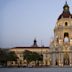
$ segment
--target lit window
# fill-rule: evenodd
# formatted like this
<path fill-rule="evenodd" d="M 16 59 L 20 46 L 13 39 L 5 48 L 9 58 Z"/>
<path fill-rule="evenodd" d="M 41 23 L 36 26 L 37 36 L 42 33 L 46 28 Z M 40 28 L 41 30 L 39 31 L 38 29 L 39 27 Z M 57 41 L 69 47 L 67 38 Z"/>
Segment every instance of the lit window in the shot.
<path fill-rule="evenodd" d="M 65 43 L 69 42 L 69 38 L 67 37 L 65 37 L 64 40 Z"/>

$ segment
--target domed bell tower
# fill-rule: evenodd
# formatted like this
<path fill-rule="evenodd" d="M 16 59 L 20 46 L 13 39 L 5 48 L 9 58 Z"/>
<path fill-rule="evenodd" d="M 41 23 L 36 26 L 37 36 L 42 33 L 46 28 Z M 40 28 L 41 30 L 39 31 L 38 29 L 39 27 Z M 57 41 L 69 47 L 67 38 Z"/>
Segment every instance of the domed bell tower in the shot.
<path fill-rule="evenodd" d="M 68 47 L 72 45 L 72 16 L 70 12 L 69 7 L 67 3 L 68 2 L 66 2 L 63 8 L 63 12 L 62 13 L 59 17 L 57 21 L 57 23 L 55 27 L 54 32 L 55 41 L 57 45 L 59 44 L 61 46 L 65 46 L 63 47 L 67 46 L 65 47 L 69 46 Z"/>
<path fill-rule="evenodd" d="M 56 25 L 54 29 L 54 38 L 50 45 L 51 50 L 53 53 L 51 57 L 52 57 L 53 66 L 54 65 L 60 65 L 58 66 L 68 65 L 72 66 L 72 58 L 71 54 L 72 56 L 71 50 L 72 52 L 72 14 L 71 14 L 69 9 L 70 9 L 67 3 L 67 1 L 63 7 L 63 11 L 58 18 L 57 21 Z"/>

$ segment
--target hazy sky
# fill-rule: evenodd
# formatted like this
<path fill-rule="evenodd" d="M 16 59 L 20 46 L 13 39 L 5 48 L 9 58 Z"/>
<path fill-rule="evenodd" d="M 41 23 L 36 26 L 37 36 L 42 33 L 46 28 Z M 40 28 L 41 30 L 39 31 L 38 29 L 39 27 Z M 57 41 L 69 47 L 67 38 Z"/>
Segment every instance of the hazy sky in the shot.
<path fill-rule="evenodd" d="M 0 47 L 5 48 L 9 47 L 22 46 L 31 46 L 33 43 L 34 38 L 36 38 L 39 46 L 41 46 L 41 44 L 43 44 L 46 46 L 49 46 L 50 42 L 53 38 L 53 33 L 54 35 L 53 30 L 54 29 L 58 16 L 62 13 L 63 7 L 64 5 L 66 0 L 0 0 Z M 72 13 L 72 0 L 67 0 L 71 10 L 70 10 Z M 42 43 L 41 42 L 42 40 Z"/>

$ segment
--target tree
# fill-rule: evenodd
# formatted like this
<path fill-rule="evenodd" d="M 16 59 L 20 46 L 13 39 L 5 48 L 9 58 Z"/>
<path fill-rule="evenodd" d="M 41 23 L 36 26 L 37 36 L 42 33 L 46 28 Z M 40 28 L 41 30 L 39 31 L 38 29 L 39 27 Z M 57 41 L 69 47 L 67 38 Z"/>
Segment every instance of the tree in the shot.
<path fill-rule="evenodd" d="M 7 58 L 7 54 L 5 50 L 0 48 L 0 64 L 4 66 L 5 65 L 6 65 Z"/>
<path fill-rule="evenodd" d="M 25 50 L 23 54 L 24 60 L 28 61 L 27 62 L 27 67 L 29 63 L 33 60 L 32 53 L 31 51 Z"/>
<path fill-rule="evenodd" d="M 27 67 L 29 63 L 33 61 L 35 61 L 35 65 L 38 65 L 36 64 L 40 65 L 38 64 L 40 60 L 41 62 L 43 59 L 43 55 L 38 54 L 37 52 L 32 52 L 27 50 L 23 52 L 25 53 L 23 54 L 24 56 L 24 60 L 28 61 L 27 62 Z"/>
<path fill-rule="evenodd" d="M 7 61 L 16 61 L 18 57 L 17 57 L 15 53 L 13 52 L 7 51 L 6 53 L 6 50 L 2 49 L 0 49 L 0 64 L 4 66 L 7 66 Z"/>
<path fill-rule="evenodd" d="M 33 52 L 33 61 L 35 61 L 35 65 L 39 65 L 39 61 L 43 61 L 43 55 L 36 52 Z"/>
<path fill-rule="evenodd" d="M 39 55 L 38 64 L 40 60 L 41 64 L 43 61 L 43 55 L 41 54 Z"/>
<path fill-rule="evenodd" d="M 17 61 L 18 58 L 16 54 L 14 53 L 16 52 L 8 52 L 7 55 L 7 61 Z"/>

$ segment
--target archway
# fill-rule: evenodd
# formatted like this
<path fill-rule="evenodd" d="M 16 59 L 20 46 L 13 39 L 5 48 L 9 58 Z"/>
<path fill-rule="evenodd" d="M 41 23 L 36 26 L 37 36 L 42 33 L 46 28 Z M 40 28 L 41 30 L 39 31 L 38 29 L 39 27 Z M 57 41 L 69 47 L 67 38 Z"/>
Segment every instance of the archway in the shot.
<path fill-rule="evenodd" d="M 69 65 L 70 63 L 69 59 L 69 55 L 67 54 L 64 55 L 63 64 L 65 65 Z"/>
<path fill-rule="evenodd" d="M 58 65 L 58 59 L 55 60 L 55 65 Z"/>
<path fill-rule="evenodd" d="M 64 33 L 64 38 L 67 37 L 69 37 L 69 33 L 67 32 Z"/>

